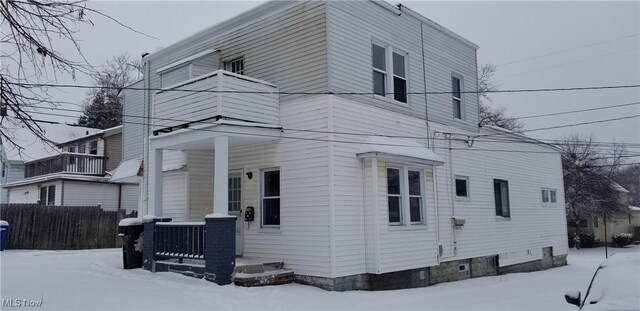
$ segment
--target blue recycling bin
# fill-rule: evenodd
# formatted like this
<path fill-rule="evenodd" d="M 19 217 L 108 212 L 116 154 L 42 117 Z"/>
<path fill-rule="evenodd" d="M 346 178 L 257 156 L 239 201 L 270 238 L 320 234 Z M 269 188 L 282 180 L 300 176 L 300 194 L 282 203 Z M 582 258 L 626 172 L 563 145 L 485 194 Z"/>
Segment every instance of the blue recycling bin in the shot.
<path fill-rule="evenodd" d="M 7 243 L 8 239 L 9 227 L 9 223 L 5 221 L 1 220 L 0 221 L 0 251 L 4 251 L 6 248 Z"/>

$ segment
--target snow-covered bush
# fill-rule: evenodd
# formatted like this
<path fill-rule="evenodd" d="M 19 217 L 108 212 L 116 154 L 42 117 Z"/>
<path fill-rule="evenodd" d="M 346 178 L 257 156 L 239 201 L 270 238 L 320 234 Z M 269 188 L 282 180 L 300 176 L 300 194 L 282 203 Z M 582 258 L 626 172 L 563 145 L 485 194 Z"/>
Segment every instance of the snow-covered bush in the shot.
<path fill-rule="evenodd" d="M 633 241 L 633 237 L 631 233 L 621 233 L 612 236 L 612 245 L 615 247 L 623 247 L 632 243 Z"/>

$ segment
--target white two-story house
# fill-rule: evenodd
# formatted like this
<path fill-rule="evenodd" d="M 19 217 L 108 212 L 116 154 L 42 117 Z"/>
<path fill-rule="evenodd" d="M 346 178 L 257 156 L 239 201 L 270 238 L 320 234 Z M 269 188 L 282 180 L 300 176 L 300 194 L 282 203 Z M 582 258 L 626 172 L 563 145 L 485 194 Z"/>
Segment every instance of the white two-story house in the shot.
<path fill-rule="evenodd" d="M 238 215 L 236 252 L 243 257 L 279 261 L 295 271 L 295 280 L 333 290 L 411 287 L 512 271 L 529 271 L 566 263 L 567 241 L 560 151 L 526 137 L 495 128 L 479 128 L 476 45 L 407 7 L 375 1 L 313 1 L 309 2 L 269 2 L 144 57 L 144 78 L 124 91 L 124 160 L 142 158 L 144 163 L 140 214 L 171 218 L 175 221 L 202 221 L 209 212 Z M 254 211 L 254 220 L 244 221 L 246 211 Z"/>
<path fill-rule="evenodd" d="M 118 126 L 109 129 L 101 130 L 61 125 L 55 127 L 49 126 L 53 129 L 46 134 L 64 138 L 54 140 L 55 146 L 46 145 L 34 137 L 32 143 L 26 144 L 28 152 L 35 148 L 39 152 L 29 152 L 29 156 L 23 156 L 18 176 L 2 185 L 3 189 L 7 195 L 7 203 L 38 203 L 44 205 L 71 206 L 99 206 L 106 210 L 133 210 L 138 208 L 139 189 L 137 184 L 130 182 L 115 183 L 110 180 L 110 173 L 115 170 L 121 161 L 122 153 L 122 127 Z M 26 130 L 19 132 L 23 135 L 27 135 Z"/>

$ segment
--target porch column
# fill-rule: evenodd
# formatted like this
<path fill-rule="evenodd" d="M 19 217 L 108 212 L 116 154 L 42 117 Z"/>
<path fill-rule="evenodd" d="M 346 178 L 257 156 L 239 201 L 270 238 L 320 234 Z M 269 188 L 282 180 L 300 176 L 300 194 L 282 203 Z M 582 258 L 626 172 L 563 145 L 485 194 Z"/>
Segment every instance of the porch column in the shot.
<path fill-rule="evenodd" d="M 228 215 L 228 136 L 218 136 L 214 138 L 215 147 L 214 162 L 214 180 L 213 203 L 213 213 L 224 215 Z"/>
<path fill-rule="evenodd" d="M 161 217 L 162 213 L 163 181 L 163 149 L 153 149 L 151 153 L 152 159 L 150 162 L 153 164 L 153 178 L 150 182 L 152 196 L 150 197 L 150 201 L 151 206 L 148 210 L 150 214 L 152 214 L 157 217 Z"/>

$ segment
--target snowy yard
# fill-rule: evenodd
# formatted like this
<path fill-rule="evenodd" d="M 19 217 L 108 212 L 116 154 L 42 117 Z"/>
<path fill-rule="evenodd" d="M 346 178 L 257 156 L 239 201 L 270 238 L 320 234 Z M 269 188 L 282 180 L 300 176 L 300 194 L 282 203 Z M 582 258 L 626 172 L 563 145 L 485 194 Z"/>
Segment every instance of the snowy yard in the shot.
<path fill-rule="evenodd" d="M 584 292 L 595 270 L 604 257 L 604 248 L 593 249 L 571 250 L 568 260 L 568 266 L 538 272 L 513 274 L 440 284 L 425 288 L 377 292 L 354 291 L 350 292 L 328 292 L 317 288 L 295 284 L 257 288 L 243 288 L 232 285 L 221 287 L 207 281 L 195 279 L 172 273 L 151 273 L 142 269 L 122 270 L 121 249 L 74 251 L 32 251 L 10 250 L 3 252 L 0 256 L 1 287 L 0 291 L 2 299 L 18 299 L 43 300 L 42 309 L 111 310 L 146 310 L 205 309 L 213 310 L 230 309 L 377 309 L 389 310 L 393 309 L 512 310 L 539 309 L 550 310 L 578 310 L 565 302 L 563 296 L 566 291 L 578 289 Z M 640 247 L 635 246 L 623 249 L 610 248 L 608 253 L 623 252 L 639 252 Z M 628 275 L 632 277 L 640 279 L 639 275 Z"/>

